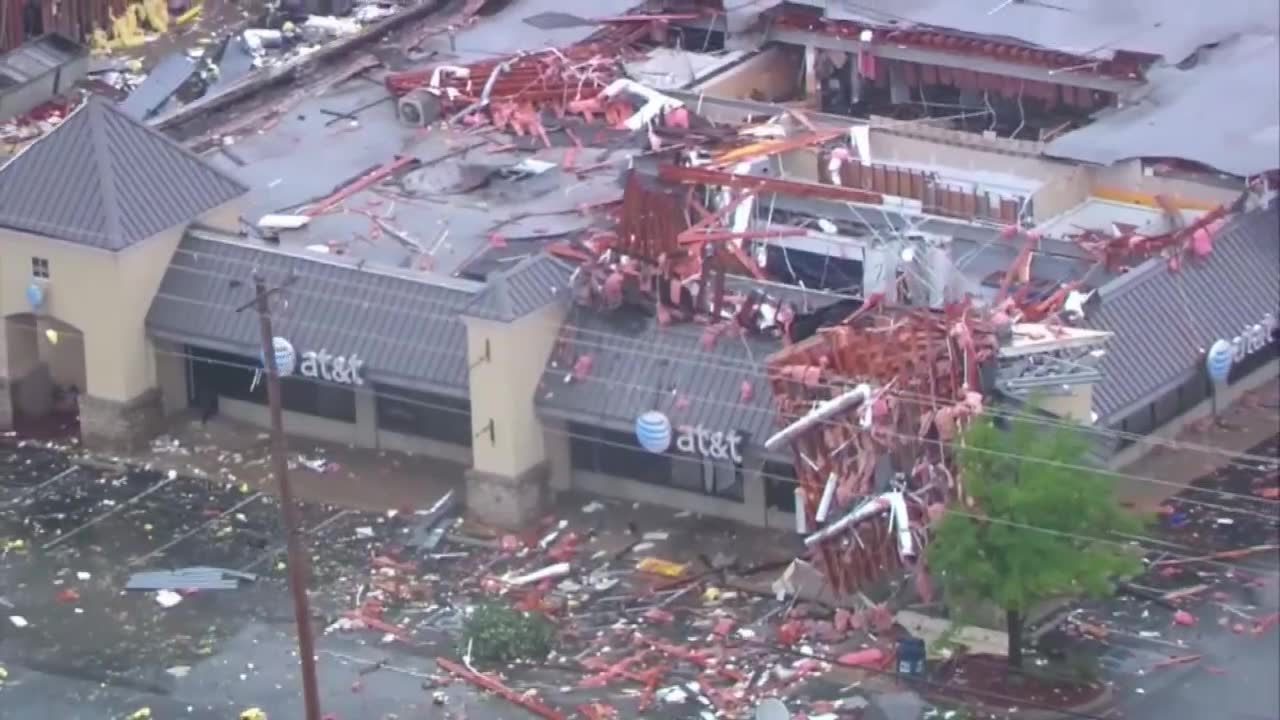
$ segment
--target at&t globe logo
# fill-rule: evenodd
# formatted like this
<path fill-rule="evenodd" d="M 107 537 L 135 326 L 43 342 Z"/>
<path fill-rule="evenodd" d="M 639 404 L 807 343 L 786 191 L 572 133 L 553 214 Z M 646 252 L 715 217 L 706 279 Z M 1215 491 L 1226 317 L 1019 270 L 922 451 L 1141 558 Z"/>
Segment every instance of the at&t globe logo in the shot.
<path fill-rule="evenodd" d="M 672 440 L 672 426 L 670 421 L 664 413 L 655 410 L 646 412 L 638 417 L 635 424 L 636 437 L 640 446 L 648 452 L 661 454 L 666 452 L 670 447 Z"/>
<path fill-rule="evenodd" d="M 278 336 L 273 338 L 272 343 L 277 373 L 280 377 L 286 377 L 291 375 L 296 371 L 297 355 L 293 346 L 287 339 Z M 264 368 L 266 363 L 264 357 Z"/>

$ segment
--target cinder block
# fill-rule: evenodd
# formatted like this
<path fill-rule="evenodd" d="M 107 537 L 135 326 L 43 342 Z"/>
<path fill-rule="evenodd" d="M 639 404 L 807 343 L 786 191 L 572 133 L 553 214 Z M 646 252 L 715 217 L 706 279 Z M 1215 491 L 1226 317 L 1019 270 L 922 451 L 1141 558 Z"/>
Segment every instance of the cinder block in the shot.
<path fill-rule="evenodd" d="M 543 463 L 516 477 L 512 477 L 470 469 L 466 471 L 466 498 L 465 505 L 468 516 L 484 524 L 508 530 L 521 530 L 542 515 L 547 496 L 547 465 Z"/>

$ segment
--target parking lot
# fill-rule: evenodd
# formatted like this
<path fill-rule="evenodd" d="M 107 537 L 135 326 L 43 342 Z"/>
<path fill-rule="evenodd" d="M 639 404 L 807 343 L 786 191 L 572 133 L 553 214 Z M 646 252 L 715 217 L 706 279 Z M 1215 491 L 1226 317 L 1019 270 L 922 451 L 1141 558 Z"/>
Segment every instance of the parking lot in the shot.
<path fill-rule="evenodd" d="M 0 653 L 7 676 L 0 690 L 0 717 L 28 720 L 105 720 L 149 708 L 154 718 L 233 718 L 249 706 L 261 707 L 273 717 L 300 717 L 295 630 L 282 570 L 276 500 L 253 489 L 150 472 L 113 473 L 71 466 L 61 452 L 8 446 L 0 449 Z M 319 667 L 326 711 L 340 718 L 406 717 L 431 703 L 421 684 L 429 675 L 430 648 L 419 643 L 412 651 L 380 645 L 377 635 L 333 634 L 319 640 Z M 303 523 L 315 556 L 313 606 L 318 631 L 352 603 L 350 595 L 372 547 L 387 540 L 387 516 L 308 505 Z M 160 605 L 155 592 L 125 592 L 127 577 L 137 570 L 210 565 L 257 574 L 260 579 L 236 589 L 187 593 L 173 608 Z M 510 707 L 475 697 L 465 685 L 448 690 L 473 718 L 484 718 L 488 707 L 512 717 Z M 402 671 L 361 674 L 360 670 L 381 661 Z"/>

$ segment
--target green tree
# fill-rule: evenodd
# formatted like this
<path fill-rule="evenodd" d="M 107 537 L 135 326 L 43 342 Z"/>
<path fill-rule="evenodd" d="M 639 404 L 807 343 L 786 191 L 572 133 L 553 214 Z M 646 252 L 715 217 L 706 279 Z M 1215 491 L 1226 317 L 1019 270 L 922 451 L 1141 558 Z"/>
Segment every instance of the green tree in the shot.
<path fill-rule="evenodd" d="M 965 490 L 975 503 L 969 508 L 957 506 L 937 524 L 928 554 L 930 570 L 939 576 L 948 597 L 961 603 L 993 603 L 1005 612 L 1008 637 L 1008 663 L 1014 668 L 1022 665 L 1022 633 L 1026 612 L 1039 602 L 1064 595 L 1104 596 L 1112 591 L 1115 579 L 1138 572 L 1141 566 L 1138 556 L 1117 545 L 1118 534 L 1138 532 L 1140 522 L 1116 503 L 1109 478 L 1083 468 L 1087 446 L 1076 432 L 1017 421 L 998 427 L 988 415 L 975 420 L 965 434 L 958 458 Z"/>

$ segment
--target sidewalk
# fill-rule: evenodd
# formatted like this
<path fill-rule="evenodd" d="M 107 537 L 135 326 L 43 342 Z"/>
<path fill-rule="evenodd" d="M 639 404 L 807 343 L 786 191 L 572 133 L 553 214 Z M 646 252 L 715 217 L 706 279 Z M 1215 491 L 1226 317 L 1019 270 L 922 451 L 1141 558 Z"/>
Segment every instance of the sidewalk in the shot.
<path fill-rule="evenodd" d="M 291 437 L 287 440 L 294 493 L 301 502 L 331 505 L 367 511 L 428 507 L 444 493 L 462 488 L 465 468 L 444 461 L 391 451 L 366 449 Z M 268 434 L 258 428 L 216 417 L 205 424 L 186 414 L 174 420 L 169 433 L 154 442 L 149 452 L 120 459 L 166 472 L 172 470 L 181 475 L 226 482 L 274 492 Z"/>
<path fill-rule="evenodd" d="M 1154 512 L 1162 502 L 1175 495 L 1196 480 L 1217 471 L 1232 461 L 1231 455 L 1245 452 L 1275 435 L 1280 426 L 1280 380 L 1246 393 L 1236 402 L 1220 412 L 1220 422 L 1202 421 L 1191 423 L 1173 439 L 1201 447 L 1195 448 L 1176 448 L 1148 443 L 1153 447 L 1149 454 L 1118 471 L 1126 475 L 1154 479 L 1161 482 L 1118 477 L 1117 496 L 1120 501 L 1142 512 Z M 1205 451 L 1204 446 L 1223 452 Z"/>

